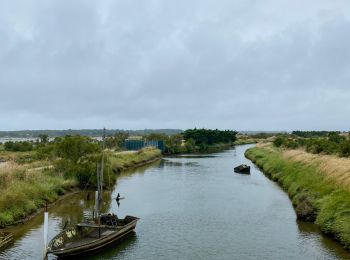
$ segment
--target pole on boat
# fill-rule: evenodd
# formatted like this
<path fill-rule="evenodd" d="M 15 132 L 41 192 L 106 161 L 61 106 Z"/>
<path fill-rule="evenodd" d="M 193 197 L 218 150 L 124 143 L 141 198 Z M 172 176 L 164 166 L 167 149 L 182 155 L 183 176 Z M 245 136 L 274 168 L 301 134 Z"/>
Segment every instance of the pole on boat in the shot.
<path fill-rule="evenodd" d="M 98 182 L 97 185 L 98 183 L 98 213 L 97 215 L 98 219 L 98 223 L 99 227 L 98 229 L 99 233 L 99 237 L 101 237 L 100 219 L 99 217 L 100 211 L 100 207 L 102 202 L 103 194 L 103 180 L 104 180 L 103 176 L 104 166 L 104 158 L 105 140 L 106 130 L 104 127 L 103 131 L 102 142 L 102 152 L 100 169 L 99 169 L 97 178 Z"/>
<path fill-rule="evenodd" d="M 106 134 L 106 130 L 104 127 L 103 131 L 102 142 L 102 156 L 101 160 L 100 177 L 100 200 L 102 201 L 103 184 L 103 180 L 104 180 L 103 176 L 104 172 L 103 173 L 104 169 L 104 157 L 105 141 Z"/>
<path fill-rule="evenodd" d="M 43 229 L 44 239 L 44 247 L 43 258 L 44 260 L 47 259 L 47 250 L 48 234 L 48 218 L 47 201 L 46 204 L 44 215 L 44 225 Z"/>
<path fill-rule="evenodd" d="M 98 214 L 99 202 L 98 196 L 99 198 L 98 191 L 95 191 L 95 206 L 93 218 L 97 218 Z"/>

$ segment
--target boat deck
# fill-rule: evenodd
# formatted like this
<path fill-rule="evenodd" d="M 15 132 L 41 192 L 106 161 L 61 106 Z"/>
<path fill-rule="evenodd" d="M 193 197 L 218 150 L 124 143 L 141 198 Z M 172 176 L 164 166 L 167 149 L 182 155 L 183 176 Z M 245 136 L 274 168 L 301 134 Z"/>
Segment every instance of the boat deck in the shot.
<path fill-rule="evenodd" d="M 77 240 L 69 241 L 65 243 L 64 248 L 72 248 L 77 247 L 91 243 L 96 241 L 96 239 L 101 238 L 108 236 L 113 233 L 115 233 L 118 231 L 116 230 L 101 229 L 101 236 L 99 236 L 99 230 L 97 229 L 95 230 L 86 236 L 77 238 Z"/>

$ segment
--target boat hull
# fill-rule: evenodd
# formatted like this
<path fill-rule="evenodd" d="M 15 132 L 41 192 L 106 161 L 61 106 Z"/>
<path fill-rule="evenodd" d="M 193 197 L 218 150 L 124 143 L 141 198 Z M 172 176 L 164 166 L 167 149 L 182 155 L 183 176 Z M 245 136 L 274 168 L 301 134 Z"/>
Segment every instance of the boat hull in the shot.
<path fill-rule="evenodd" d="M 133 232 L 136 226 L 138 219 L 136 219 L 131 222 L 125 225 L 125 226 L 118 230 L 112 227 L 106 230 L 111 232 L 110 234 L 97 239 L 88 243 L 84 243 L 70 248 L 64 248 L 53 250 L 48 249 L 47 253 L 52 254 L 60 258 L 65 258 L 74 256 L 90 254 L 98 251 L 104 248 L 108 247 L 121 241 L 124 237 Z"/>
<path fill-rule="evenodd" d="M 250 174 L 250 166 L 244 165 L 240 165 L 234 168 L 234 172 L 244 174 Z"/>
<path fill-rule="evenodd" d="M 7 232 L 0 232 L 0 251 L 6 248 L 14 242 L 13 235 L 11 233 Z"/>

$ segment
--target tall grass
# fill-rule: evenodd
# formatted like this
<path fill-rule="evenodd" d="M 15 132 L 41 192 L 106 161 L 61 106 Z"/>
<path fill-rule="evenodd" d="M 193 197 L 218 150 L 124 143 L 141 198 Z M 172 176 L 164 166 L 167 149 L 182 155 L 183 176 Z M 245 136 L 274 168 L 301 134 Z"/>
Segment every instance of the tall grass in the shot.
<path fill-rule="evenodd" d="M 37 161 L 30 163 L 17 163 L 15 159 L 9 161 L 0 163 L 0 227 L 15 223 L 17 221 L 24 218 L 46 204 L 54 201 L 67 190 L 72 188 L 78 186 L 78 182 L 76 178 L 65 178 L 64 172 L 59 173 L 53 169 L 50 161 Z M 134 153 L 123 153 L 107 152 L 108 163 L 106 166 L 107 173 L 110 173 L 110 169 L 116 172 L 148 162 L 161 156 L 160 150 L 151 148 L 146 148 Z M 108 175 L 104 176 L 112 181 L 116 180 L 116 174 Z"/>
<path fill-rule="evenodd" d="M 267 176 L 276 181 L 288 192 L 296 211 L 298 218 L 314 222 L 319 225 L 324 233 L 334 236 L 339 241 L 348 249 L 350 249 L 350 187 L 346 184 L 340 186 L 340 181 L 350 177 L 334 173 L 333 164 L 332 160 L 328 161 L 323 157 L 304 157 L 304 154 L 285 153 L 284 150 L 268 147 L 257 147 L 246 150 L 246 156 L 254 162 Z M 343 174 L 348 175 L 348 167 L 343 165 Z M 331 162 L 331 164 L 326 166 L 327 162 Z"/>
<path fill-rule="evenodd" d="M 161 152 L 159 149 L 151 148 L 144 148 L 134 153 L 116 153 L 112 152 L 108 153 L 108 157 L 110 164 L 111 169 L 112 168 L 113 172 L 119 172 L 128 168 L 134 167 L 135 166 L 139 164 L 146 163 L 151 160 L 158 158 L 161 156 Z"/>
<path fill-rule="evenodd" d="M 7 162 L 6 164 L 2 164 L 0 170 L 0 185 L 1 189 L 0 204 L 0 228 L 13 223 L 27 216 L 43 206 L 47 202 L 52 202 L 57 199 L 57 197 L 76 184 L 75 180 L 66 180 L 60 176 L 56 176 L 49 170 L 43 169 L 31 171 L 28 166 L 19 165 L 13 162 Z"/>

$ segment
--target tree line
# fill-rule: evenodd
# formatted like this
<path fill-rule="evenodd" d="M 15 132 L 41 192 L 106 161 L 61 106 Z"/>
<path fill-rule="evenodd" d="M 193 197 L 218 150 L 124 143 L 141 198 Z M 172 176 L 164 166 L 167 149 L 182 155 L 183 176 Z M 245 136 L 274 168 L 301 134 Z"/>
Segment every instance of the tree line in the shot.
<path fill-rule="evenodd" d="M 276 147 L 284 147 L 294 149 L 301 147 L 305 148 L 309 152 L 317 154 L 321 153 L 338 155 L 344 157 L 350 157 L 350 136 L 339 135 L 339 132 L 328 132 L 326 136 L 321 137 L 305 138 L 293 135 L 281 135 L 276 137 L 273 143 Z"/>

